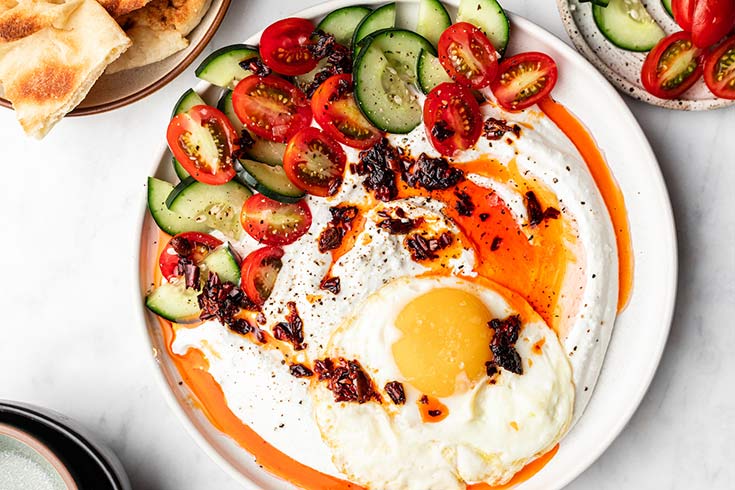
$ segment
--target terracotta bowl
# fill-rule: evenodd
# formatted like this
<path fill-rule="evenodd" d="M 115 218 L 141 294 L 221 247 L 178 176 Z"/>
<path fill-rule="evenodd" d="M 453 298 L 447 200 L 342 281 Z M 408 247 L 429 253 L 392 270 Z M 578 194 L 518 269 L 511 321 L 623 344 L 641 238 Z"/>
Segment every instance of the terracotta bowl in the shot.
<path fill-rule="evenodd" d="M 187 36 L 190 42 L 187 48 L 159 62 L 142 67 L 102 76 L 95 84 L 85 99 L 71 112 L 67 116 L 77 116 L 97 114 L 113 110 L 135 102 L 159 90 L 175 78 L 193 62 L 209 42 L 221 24 L 232 0 L 213 0 L 211 6 L 198 26 Z M 0 98 L 0 105 L 11 109 L 11 104 L 6 100 Z"/>

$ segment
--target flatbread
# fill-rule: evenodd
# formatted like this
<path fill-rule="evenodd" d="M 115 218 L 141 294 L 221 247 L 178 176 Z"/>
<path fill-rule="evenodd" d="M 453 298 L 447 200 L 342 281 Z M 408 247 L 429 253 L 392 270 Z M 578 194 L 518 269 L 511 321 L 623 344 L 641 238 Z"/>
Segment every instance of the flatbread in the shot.
<path fill-rule="evenodd" d="M 133 46 L 129 50 L 107 69 L 108 74 L 114 73 L 124 70 L 135 68 L 160 61 L 187 47 L 189 42 L 186 36 L 199 24 L 211 5 L 211 0 L 153 0 L 144 7 L 117 19 L 133 42 Z"/>
<path fill-rule="evenodd" d="M 42 138 L 65 115 L 81 102 L 108 65 L 130 46 L 130 41 L 119 26 L 96 0 L 21 0 L 17 5 L 0 13 L 0 77 L 5 97 L 12 102 L 18 119 L 26 133 L 37 138 Z"/>
<path fill-rule="evenodd" d="M 116 18 L 127 14 L 143 7 L 152 0 L 97 0 L 108 12 L 112 17 Z"/>

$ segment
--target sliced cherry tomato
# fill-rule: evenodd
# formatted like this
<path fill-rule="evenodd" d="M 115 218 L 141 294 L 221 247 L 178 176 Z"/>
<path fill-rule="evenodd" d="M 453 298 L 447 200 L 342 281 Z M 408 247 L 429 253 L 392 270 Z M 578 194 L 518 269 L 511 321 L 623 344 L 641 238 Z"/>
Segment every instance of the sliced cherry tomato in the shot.
<path fill-rule="evenodd" d="M 287 81 L 275 76 L 260 77 L 255 74 L 239 82 L 232 95 L 233 108 L 237 116 L 252 132 L 261 137 L 273 141 L 285 143 L 292 136 L 301 129 L 310 125 L 312 118 L 311 106 L 302 91 Z"/>
<path fill-rule="evenodd" d="M 684 31 L 691 32 L 692 28 L 692 23 L 695 1 L 697 0 L 672 0 L 671 7 L 672 5 L 672 12 L 675 20 Z"/>
<path fill-rule="evenodd" d="M 704 65 L 704 78 L 708 87 L 715 96 L 728 99 L 735 99 L 735 36 L 732 36 L 726 40 L 714 51 L 708 55 Z"/>
<path fill-rule="evenodd" d="M 315 68 L 317 62 L 309 49 L 310 39 L 315 29 L 310 21 L 300 18 L 286 18 L 272 24 L 264 30 L 260 42 L 260 54 L 265 63 L 274 71 L 284 75 L 293 76 L 305 74 Z"/>
<path fill-rule="evenodd" d="M 550 93 L 557 82 L 557 67 L 555 61 L 546 54 L 538 52 L 528 52 L 516 55 L 506 59 L 500 64 L 500 73 L 491 86 L 493 92 L 499 104 L 506 109 L 514 111 L 521 110 L 533 105 Z"/>
<path fill-rule="evenodd" d="M 381 131 L 376 128 L 367 120 L 358 107 L 353 95 L 353 87 L 351 74 L 339 74 L 329 78 L 321 84 L 312 97 L 311 105 L 315 119 L 325 132 L 341 143 L 354 148 L 365 149 L 374 145 L 383 135 Z"/>
<path fill-rule="evenodd" d="M 241 269 L 241 287 L 250 299 L 259 305 L 264 304 L 272 292 L 278 275 L 282 267 L 282 259 L 284 252 L 281 247 L 273 246 L 269 246 L 256 250 L 249 254 L 243 261 Z"/>
<path fill-rule="evenodd" d="M 435 149 L 445 156 L 452 156 L 456 151 L 468 149 L 474 145 L 480 137 L 483 123 L 479 105 L 470 90 L 456 83 L 446 82 L 434 88 L 428 95 L 424 105 L 424 120 L 426 131 Z"/>
<path fill-rule="evenodd" d="M 663 38 L 648 54 L 642 67 L 641 80 L 647 91 L 658 98 L 674 98 L 679 96 L 693 85 L 700 77 L 702 73 L 703 55 L 703 50 L 694 46 L 689 33 L 682 31 Z"/>
<path fill-rule="evenodd" d="M 289 140 L 283 159 L 283 165 L 286 174 L 293 184 L 312 195 L 324 197 L 336 194 L 342 181 L 346 164 L 346 156 L 341 146 L 322 131 L 312 126 L 301 130 Z"/>
<path fill-rule="evenodd" d="M 311 225 L 312 217 L 308 204 L 303 200 L 293 204 L 289 204 L 276 201 L 259 194 L 255 194 L 244 203 L 241 215 L 241 223 L 246 232 L 252 237 L 262 243 L 269 245 L 284 245 L 291 244 L 306 233 Z"/>
<path fill-rule="evenodd" d="M 193 178 L 205 184 L 218 185 L 228 182 L 236 175 L 233 163 L 233 155 L 237 149 L 237 133 L 226 115 L 217 109 L 206 105 L 198 105 L 193 107 L 187 112 L 177 115 L 170 121 L 167 132 L 167 142 L 175 158 Z"/>
<path fill-rule="evenodd" d="M 467 87 L 478 89 L 488 86 L 495 78 L 497 74 L 499 55 L 490 41 L 482 31 L 468 22 L 458 22 L 449 27 L 441 34 L 438 44 L 439 59 L 441 64 L 453 80 Z"/>
<path fill-rule="evenodd" d="M 192 260 L 195 265 L 199 265 L 204 258 L 213 250 L 222 245 L 222 241 L 208 234 L 196 232 L 185 232 L 172 237 L 162 252 L 159 261 L 160 270 L 164 278 L 169 280 L 173 277 L 177 276 L 177 269 L 179 262 L 182 257 Z"/>

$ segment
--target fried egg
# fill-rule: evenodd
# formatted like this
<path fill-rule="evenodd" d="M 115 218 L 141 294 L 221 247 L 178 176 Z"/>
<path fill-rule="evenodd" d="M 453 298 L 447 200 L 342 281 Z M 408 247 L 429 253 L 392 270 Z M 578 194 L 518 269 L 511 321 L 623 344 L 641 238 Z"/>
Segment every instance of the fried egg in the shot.
<path fill-rule="evenodd" d="M 310 391 L 315 417 L 324 441 L 330 448 L 335 466 L 351 480 L 373 490 L 464 490 L 466 483 L 485 482 L 492 485 L 505 483 L 526 464 L 553 448 L 569 427 L 573 413 L 575 391 L 570 364 L 556 335 L 526 303 L 514 294 L 486 280 L 453 276 L 425 276 L 397 278 L 370 295 L 347 321 L 334 331 L 325 350 L 326 356 L 358 361 L 382 398 L 382 402 L 370 401 L 362 404 L 338 402 L 324 382 L 313 382 Z M 493 333 L 487 322 L 520 314 L 522 325 L 515 347 L 522 361 L 522 376 L 503 369 L 489 378 L 485 363 L 493 358 L 489 346 Z M 395 404 L 384 387 L 395 380 L 404 385 L 405 403 Z M 432 404 L 434 421 L 426 417 L 425 404 Z"/>

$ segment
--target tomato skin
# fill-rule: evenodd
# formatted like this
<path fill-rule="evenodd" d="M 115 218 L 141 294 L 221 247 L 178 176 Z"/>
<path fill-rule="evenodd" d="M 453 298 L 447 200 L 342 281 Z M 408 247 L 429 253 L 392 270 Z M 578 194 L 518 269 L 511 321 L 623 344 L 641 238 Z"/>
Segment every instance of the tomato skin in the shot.
<path fill-rule="evenodd" d="M 426 132 L 435 149 L 445 156 L 452 156 L 455 152 L 467 149 L 473 146 L 481 135 L 483 122 L 478 102 L 468 88 L 455 83 L 445 82 L 434 88 L 429 94 L 425 102 L 423 116 Z"/>
<path fill-rule="evenodd" d="M 339 74 L 331 77 L 322 83 L 312 96 L 311 106 L 314 118 L 326 133 L 341 143 L 357 149 L 366 149 L 373 146 L 384 134 L 372 125 L 361 112 L 355 101 L 353 94 L 352 78 L 350 74 Z"/>
<path fill-rule="evenodd" d="M 301 130 L 289 140 L 283 159 L 283 164 L 285 172 L 291 182 L 302 190 L 316 196 L 325 197 L 335 194 L 342 181 L 346 164 L 346 156 L 341 146 L 322 131 L 312 126 Z"/>
<path fill-rule="evenodd" d="M 230 181 L 235 176 L 234 161 L 234 155 L 237 149 L 238 135 L 227 116 L 216 108 L 205 105 L 198 105 L 191 108 L 188 112 L 176 115 L 170 122 L 167 131 L 167 139 L 168 145 L 174 156 L 189 174 L 198 181 L 209 185 L 220 185 Z M 217 147 L 219 155 L 216 162 L 205 161 L 206 155 L 201 155 L 198 151 L 200 137 L 211 139 Z"/>
<path fill-rule="evenodd" d="M 647 56 L 642 67 L 641 80 L 647 91 L 657 97 L 667 99 L 676 98 L 691 87 L 701 76 L 703 69 L 703 50 L 694 46 L 689 33 L 682 31 L 663 38 Z M 692 60 L 688 66 L 690 73 L 677 82 L 682 72 L 669 74 L 668 80 L 662 79 L 666 72 L 658 73 L 665 66 L 671 66 L 678 57 L 687 55 L 691 52 Z"/>
<path fill-rule="evenodd" d="M 511 111 L 518 111 L 533 105 L 548 95 L 553 89 L 557 81 L 558 75 L 557 65 L 553 59 L 544 53 L 536 52 L 526 52 L 507 58 L 499 66 L 499 75 L 492 84 L 491 88 L 499 104 L 504 108 Z M 533 73 L 534 79 L 527 75 Z M 523 95 L 530 90 L 530 95 Z M 532 80 L 533 84 L 527 83 Z"/>
<path fill-rule="evenodd" d="M 293 204 L 278 202 L 260 194 L 255 194 L 244 203 L 241 215 L 241 223 L 244 229 L 251 237 L 264 244 L 281 246 L 293 243 L 306 233 L 311 225 L 312 215 L 307 203 L 303 200 Z"/>
<path fill-rule="evenodd" d="M 691 32 L 695 0 L 672 0 L 672 12 L 675 20 L 682 29 L 687 32 Z"/>
<path fill-rule="evenodd" d="M 233 91 L 232 100 L 234 110 L 237 116 L 252 132 L 261 137 L 272 141 L 284 143 L 302 128 L 309 126 L 312 120 L 312 113 L 310 104 L 303 92 L 287 81 L 275 76 L 260 77 L 255 74 L 240 81 Z"/>
<path fill-rule="evenodd" d="M 483 32 L 472 24 L 465 22 L 459 22 L 452 25 L 441 34 L 438 44 L 438 50 L 440 63 L 455 82 L 470 88 L 479 89 L 490 85 L 497 75 L 499 54 L 495 49 L 491 42 Z"/>
<path fill-rule="evenodd" d="M 302 75 L 315 68 L 317 61 L 312 55 L 308 47 L 310 43 L 310 38 L 315 29 L 311 22 L 302 18 L 286 18 L 273 23 L 265 29 L 261 37 L 259 50 L 262 58 L 268 67 L 280 74 L 290 76 Z"/>
<path fill-rule="evenodd" d="M 705 82 L 712 93 L 718 97 L 728 99 L 735 100 L 735 34 L 727 39 L 714 51 L 707 56 L 703 69 Z"/>
<path fill-rule="evenodd" d="M 222 245 L 222 241 L 208 234 L 197 232 L 185 232 L 172 237 L 161 253 L 159 260 L 159 267 L 164 278 L 168 280 L 176 276 L 176 270 L 181 256 L 176 252 L 170 242 L 175 239 L 183 239 L 189 241 L 193 246 L 192 252 L 186 257 L 193 260 L 195 264 L 199 263 L 213 250 Z"/>
<path fill-rule="evenodd" d="M 731 0 L 696 0 L 694 7 L 692 21 L 692 40 L 697 47 L 704 48 L 710 47 L 721 40 L 726 36 L 735 23 L 735 1 Z"/>
<path fill-rule="evenodd" d="M 262 306 L 271 294 L 278 273 L 282 266 L 281 259 L 284 255 L 284 251 L 281 247 L 273 246 L 266 246 L 250 253 L 243 261 L 241 268 L 241 282 L 240 286 L 245 292 L 248 297 L 257 304 Z"/>

